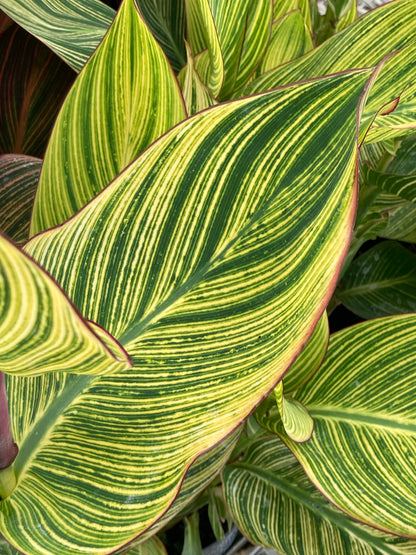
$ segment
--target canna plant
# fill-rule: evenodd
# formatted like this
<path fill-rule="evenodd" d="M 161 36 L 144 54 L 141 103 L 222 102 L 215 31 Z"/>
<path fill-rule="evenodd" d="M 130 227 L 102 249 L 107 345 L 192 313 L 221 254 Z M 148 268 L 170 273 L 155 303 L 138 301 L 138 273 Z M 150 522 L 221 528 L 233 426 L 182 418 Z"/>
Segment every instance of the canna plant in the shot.
<path fill-rule="evenodd" d="M 396 0 L 358 19 L 354 1 L 330 2 L 326 16 L 320 15 L 313 1 L 123 0 L 117 13 L 99 0 L 0 0 L 3 52 L 1 60 L 0 257 L 0 510 L 1 552 L 33 555 L 164 554 L 164 530 L 185 519 L 185 553 L 201 553 L 197 513 L 206 504 L 213 531 L 218 540 L 232 521 L 253 542 L 286 554 L 416 554 L 416 314 L 416 271 L 415 106 L 416 16 L 413 0 Z M 342 304 L 366 321 L 329 335 L 328 316 Z M 28 44 L 20 64 L 20 44 Z"/>

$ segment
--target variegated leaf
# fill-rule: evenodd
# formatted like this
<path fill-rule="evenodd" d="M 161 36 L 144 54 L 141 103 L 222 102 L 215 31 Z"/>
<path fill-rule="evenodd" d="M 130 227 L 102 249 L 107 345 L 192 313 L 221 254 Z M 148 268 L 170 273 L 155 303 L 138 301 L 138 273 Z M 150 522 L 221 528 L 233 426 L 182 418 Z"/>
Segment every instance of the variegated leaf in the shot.
<path fill-rule="evenodd" d="M 57 120 L 46 154 L 35 202 L 31 226 L 32 235 L 63 222 L 81 208 L 101 190 L 150 144 L 166 131 L 185 117 L 185 110 L 180 89 L 162 50 L 150 33 L 137 10 L 134 0 L 125 0 L 110 30 L 98 49 L 80 74 L 65 102 Z"/>
<path fill-rule="evenodd" d="M 297 391 L 296 396 L 309 410 L 315 422 L 315 428 L 311 440 L 302 444 L 293 442 L 283 434 L 284 440 L 301 464 L 314 484 L 336 505 L 353 517 L 379 529 L 416 539 L 416 458 L 416 382 L 414 370 L 416 355 L 416 314 L 370 320 L 332 335 L 325 361 L 313 378 Z"/>
<path fill-rule="evenodd" d="M 45 271 L 9 241 L 0 236 L 0 371 L 11 374 L 34 375 L 58 370 L 76 373 L 90 373 L 97 374 L 125 369 L 130 366 L 129 358 L 124 350 L 104 329 L 83 319 L 58 286 Z"/>
<path fill-rule="evenodd" d="M 211 92 L 201 79 L 195 68 L 195 63 L 192 54 L 188 45 L 187 46 L 187 64 L 178 76 L 179 83 L 181 84 L 182 92 L 187 112 L 190 116 L 217 103 Z"/>
<path fill-rule="evenodd" d="M 29 232 L 30 220 L 42 162 L 40 159 L 35 158 L 23 155 L 4 155 L 0 157 L 0 230 L 18 244 L 24 244 L 29 238 Z"/>
<path fill-rule="evenodd" d="M 225 498 L 233 518 L 242 532 L 255 544 L 274 549 L 283 555 L 413 555 L 416 551 L 416 542 L 384 533 L 355 521 L 334 507 L 314 486 L 306 476 L 302 468 L 296 459 L 278 438 L 269 436 L 258 440 L 249 450 L 242 461 L 225 467 L 223 473 Z"/>
<path fill-rule="evenodd" d="M 269 390 L 275 386 L 311 334 L 333 290 L 353 224 L 357 151 L 357 113 L 371 70 L 333 76 L 213 107 L 176 126 L 150 147 L 90 203 L 68 222 L 31 240 L 25 249 L 56 278 L 85 317 L 103 325 L 124 345 L 135 365 L 131 370 L 99 377 L 53 374 L 36 381 L 13 379 L 9 384 L 16 442 L 21 446 L 15 465 L 19 481 L 12 495 L 2 502 L 1 528 L 4 535 L 23 550 L 50 555 L 65 546 L 65 555 L 109 553 L 144 532 L 163 515 L 177 494 L 185 472 L 197 456 L 216 445 L 237 428 Z M 21 399 L 35 422 L 30 429 L 21 427 Z M 332 165 L 334 151 L 341 153 Z"/>

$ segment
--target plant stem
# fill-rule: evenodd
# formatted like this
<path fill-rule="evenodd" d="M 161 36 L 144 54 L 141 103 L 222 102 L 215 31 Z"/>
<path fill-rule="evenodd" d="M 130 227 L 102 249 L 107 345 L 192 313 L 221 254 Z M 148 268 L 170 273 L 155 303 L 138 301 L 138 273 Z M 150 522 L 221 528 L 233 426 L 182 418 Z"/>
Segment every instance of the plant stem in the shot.
<path fill-rule="evenodd" d="M 10 495 L 16 485 L 16 477 L 12 465 L 17 455 L 18 451 L 18 446 L 14 443 L 10 424 L 5 379 L 4 373 L 0 372 L 0 498 L 3 499 Z"/>

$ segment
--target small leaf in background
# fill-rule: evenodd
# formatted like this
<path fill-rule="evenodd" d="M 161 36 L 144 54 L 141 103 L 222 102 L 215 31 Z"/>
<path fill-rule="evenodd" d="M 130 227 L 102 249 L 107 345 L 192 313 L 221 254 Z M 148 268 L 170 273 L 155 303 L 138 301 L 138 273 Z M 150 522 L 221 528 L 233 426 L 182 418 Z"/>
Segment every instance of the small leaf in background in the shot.
<path fill-rule="evenodd" d="M 63 371 L 87 373 L 102 373 L 129 368 L 130 364 L 127 354 L 105 330 L 100 330 L 99 334 L 82 318 L 50 276 L 26 255 L 10 242 L 0 235 L 0 371 L 11 374 L 32 375 L 55 371 Z M 112 346 L 115 355 L 109 350 L 108 345 Z"/>
<path fill-rule="evenodd" d="M 29 232 L 30 220 L 37 186 L 42 163 L 42 160 L 24 155 L 2 155 L 0 158 L 0 231 L 12 239 L 14 243 L 21 245 L 29 239 Z"/>
<path fill-rule="evenodd" d="M 0 103 L 0 154 L 9 153 L 30 155 L 36 157 L 43 157 L 48 139 L 58 112 L 75 77 L 75 73 L 44 45 L 13 22 L 0 37 Z M 7 17 L 0 13 L 0 23 Z"/>
<path fill-rule="evenodd" d="M 205 84 L 204 84 L 195 68 L 194 60 L 188 45 L 187 45 L 187 63 L 180 74 L 178 76 L 178 80 L 181 85 L 183 97 L 185 102 L 185 106 L 188 114 L 192 115 L 217 103 L 212 94 Z"/>
<path fill-rule="evenodd" d="M 147 540 L 132 547 L 122 548 L 123 549 L 112 554 L 114 555 L 168 555 L 166 548 L 161 540 L 157 536 L 153 536 Z"/>
<path fill-rule="evenodd" d="M 358 258 L 352 262 L 339 286 L 337 296 L 348 309 L 361 317 L 366 319 L 409 312 L 416 312 L 416 255 L 397 242 L 385 241 L 371 248 Z"/>
<path fill-rule="evenodd" d="M 186 63 L 186 55 L 184 39 L 185 33 L 185 0 L 135 0 L 138 8 L 152 34 L 166 54 L 173 69 L 177 73 Z"/>
<path fill-rule="evenodd" d="M 115 11 L 99 0 L 54 0 L 52 11 L 49 0 L 0 0 L 0 8 L 22 27 L 45 44 L 71 67 L 76 71 L 80 71 L 94 51 L 108 29 L 115 15 Z"/>
<path fill-rule="evenodd" d="M 375 171 L 368 166 L 364 164 L 362 169 L 363 179 L 368 183 L 379 188 L 381 190 L 388 194 L 395 195 L 416 205 L 416 174 L 398 175 L 390 173 Z"/>
<path fill-rule="evenodd" d="M 312 374 L 316 371 L 323 360 L 327 350 L 329 338 L 329 324 L 326 310 L 319 320 L 310 338 L 298 356 L 285 375 L 283 380 L 284 386 L 284 391 L 288 393 L 295 390 L 308 380 Z"/>
<path fill-rule="evenodd" d="M 413 555 L 416 551 L 416 542 L 384 533 L 357 522 L 332 505 L 314 486 L 305 474 L 301 466 L 293 455 L 278 438 L 270 436 L 258 440 L 248 451 L 242 461 L 226 466 L 223 471 L 224 493 L 227 505 L 235 522 L 244 535 L 254 544 L 273 549 L 283 555 L 355 555 L 362 552 L 368 555 Z"/>
<path fill-rule="evenodd" d="M 394 160 L 390 164 L 387 169 L 388 172 L 394 174 L 416 174 L 416 137 L 414 134 L 413 136 L 405 138 L 401 143 L 395 154 Z"/>
<path fill-rule="evenodd" d="M 273 2 L 273 20 L 274 22 L 289 13 L 295 10 L 300 10 L 306 26 L 311 31 L 311 15 L 310 4 L 309 0 L 280 0 Z M 314 6 L 314 2 L 312 2 L 312 7 Z"/>
<path fill-rule="evenodd" d="M 270 40 L 258 71 L 261 74 L 266 72 L 288 61 L 295 59 L 313 49 L 313 44 L 309 29 L 305 24 L 302 14 L 298 9 L 285 15 L 279 19 L 273 22 L 272 30 Z"/>
<path fill-rule="evenodd" d="M 188 517 L 184 518 L 185 527 L 184 542 L 183 550 L 181 555 L 202 555 L 202 549 L 200 536 L 199 531 L 199 513 L 196 511 Z"/>
<path fill-rule="evenodd" d="M 65 102 L 57 120 L 45 157 L 34 207 L 31 231 L 32 235 L 63 222 L 81 208 L 107 185 L 150 144 L 185 117 L 185 110 L 179 86 L 162 50 L 150 33 L 136 8 L 134 0 L 124 0 L 111 28 L 101 44 L 78 77 Z"/>
<path fill-rule="evenodd" d="M 358 16 L 356 0 L 327 0 L 326 11 L 324 15 L 320 15 L 318 11 L 315 16 L 314 38 L 317 46 L 321 44 L 326 40 L 336 33 L 338 33 L 356 20 Z"/>
<path fill-rule="evenodd" d="M 416 361 L 416 314 L 370 320 L 332 335 L 326 358 L 316 374 L 296 393 L 297 397 L 308 409 L 316 424 L 311 440 L 305 443 L 295 443 L 283 434 L 284 440 L 301 464 L 314 484 L 335 504 L 354 518 L 382 530 L 416 539 L 416 378 L 414 370 Z"/>

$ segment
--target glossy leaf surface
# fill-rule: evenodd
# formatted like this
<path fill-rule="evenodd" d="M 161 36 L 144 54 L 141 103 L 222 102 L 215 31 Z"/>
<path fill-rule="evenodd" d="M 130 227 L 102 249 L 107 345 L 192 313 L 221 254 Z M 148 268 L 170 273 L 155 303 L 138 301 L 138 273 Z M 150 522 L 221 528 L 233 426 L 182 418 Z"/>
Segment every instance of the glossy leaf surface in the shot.
<path fill-rule="evenodd" d="M 2 506 L 1 530 L 26 551 L 35 541 L 38 553 L 52 553 L 65 542 L 66 555 L 83 550 L 91 554 L 111 552 L 150 527 L 173 502 L 186 470 L 195 458 L 231 433 L 270 389 L 274 387 L 309 337 L 330 295 L 352 227 L 356 156 L 357 108 L 371 71 L 360 71 L 311 82 L 211 108 L 182 123 L 158 140 L 78 214 L 60 227 L 39 235 L 27 244 L 27 250 L 57 279 L 83 314 L 103 326 L 123 344 L 135 364 L 132 370 L 100 377 L 53 374 L 42 381 L 13 380 L 9 387 L 10 399 L 22 399 L 36 422 L 25 442 L 28 428 L 21 430 L 19 402 L 15 402 L 16 441 L 24 440 L 15 464 L 19 478 L 18 487 Z M 82 525 L 66 518 L 76 513 Z M 333 166 L 333 151 L 342 152 Z M 40 390 L 44 406 L 38 410 Z"/>
<path fill-rule="evenodd" d="M 16 243 L 21 244 L 25 243 L 29 238 L 29 232 L 30 220 L 37 186 L 42 163 L 41 159 L 20 155 L 4 155 L 0 157 L 0 230 Z"/>
<path fill-rule="evenodd" d="M 242 461 L 225 467 L 223 473 L 225 498 L 230 511 L 240 530 L 255 544 L 274 549 L 283 555 L 348 555 L 365 553 L 367 555 L 411 555 L 416 552 L 416 542 L 384 533 L 359 523 L 349 517 L 336 508 L 314 487 L 293 455 L 278 438 L 269 436 L 261 439 L 250 448 Z"/>
<path fill-rule="evenodd" d="M 0 235 L 0 371 L 11 374 L 32 375 L 60 370 L 78 373 L 96 373 L 111 372 L 117 369 L 124 369 L 130 366 L 127 355 L 108 333 L 83 319 L 53 280 L 35 263 L 10 242 Z M 109 350 L 107 343 L 114 350 L 115 355 Z"/>
<path fill-rule="evenodd" d="M 13 22 L 0 37 L 0 153 L 18 153 L 39 157 L 43 157 L 48 139 L 55 119 L 67 93 L 75 77 L 75 73 L 44 45 Z M 0 14 L 0 20 L 6 16 Z"/>
<path fill-rule="evenodd" d="M 387 241 L 376 245 L 358 258 L 350 265 L 339 287 L 338 297 L 348 309 L 365 319 L 410 312 L 416 312 L 416 255 L 397 242 Z"/>
<path fill-rule="evenodd" d="M 108 34 L 79 76 L 60 113 L 47 150 L 35 203 L 31 227 L 31 235 L 63 222 L 81 208 L 101 190 L 150 144 L 166 131 L 186 116 L 181 91 L 160 47 L 152 37 L 136 8 L 134 0 L 125 0 Z"/>
<path fill-rule="evenodd" d="M 314 433 L 310 441 L 300 444 L 284 439 L 315 485 L 336 505 L 355 518 L 373 526 L 395 534 L 416 538 L 415 454 L 416 450 L 416 406 L 415 397 L 416 383 L 414 371 L 416 347 L 416 316 L 412 314 L 367 321 L 333 335 L 324 363 L 310 381 L 297 391 L 297 398 L 308 408 L 315 422 Z"/>
<path fill-rule="evenodd" d="M 53 0 L 53 7 L 48 0 L 0 0 L 0 8 L 23 28 L 43 42 L 76 71 L 80 71 L 99 43 L 108 29 L 115 15 L 115 11 L 99 0 Z"/>

